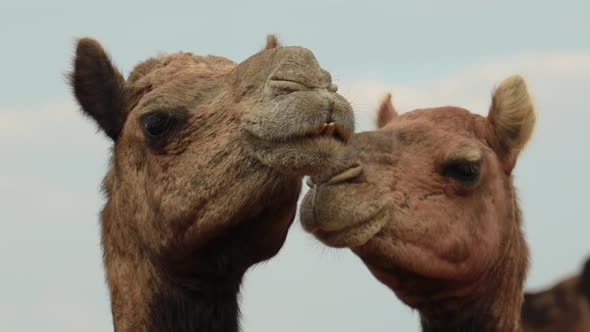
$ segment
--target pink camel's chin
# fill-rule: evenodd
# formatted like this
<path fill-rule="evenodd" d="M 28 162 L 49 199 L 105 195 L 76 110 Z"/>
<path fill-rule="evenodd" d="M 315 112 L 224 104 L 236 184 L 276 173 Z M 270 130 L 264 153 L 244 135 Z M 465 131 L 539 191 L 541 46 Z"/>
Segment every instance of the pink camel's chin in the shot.
<path fill-rule="evenodd" d="M 377 213 L 359 221 L 352 220 L 349 222 L 340 224 L 344 227 L 337 229 L 323 229 L 320 222 L 318 227 L 309 231 L 312 233 L 321 241 L 327 245 L 333 247 L 341 248 L 346 247 L 352 248 L 364 245 L 366 243 L 379 233 L 386 223 L 387 219 L 383 210 L 379 210 Z"/>
<path fill-rule="evenodd" d="M 396 271 L 392 271 L 384 269 L 365 263 L 365 264 L 372 274 L 382 283 L 388 287 L 393 290 L 397 297 L 404 303 L 409 306 L 414 308 L 418 308 L 425 304 L 429 301 L 430 297 L 419 294 L 413 294 L 412 291 L 407 291 L 404 287 L 403 283 L 398 276 L 398 274 L 405 273 L 400 270 Z"/>

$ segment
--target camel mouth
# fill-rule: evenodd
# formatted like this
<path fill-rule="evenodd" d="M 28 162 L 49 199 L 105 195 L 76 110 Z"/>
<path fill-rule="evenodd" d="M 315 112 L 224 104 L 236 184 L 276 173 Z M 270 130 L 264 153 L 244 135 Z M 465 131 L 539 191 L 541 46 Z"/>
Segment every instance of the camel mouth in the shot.
<path fill-rule="evenodd" d="M 278 136 L 270 137 L 265 137 L 254 131 L 248 128 L 243 128 L 244 133 L 252 140 L 262 142 L 278 144 L 290 144 L 311 141 L 321 140 L 326 141 L 334 141 L 339 143 L 344 146 L 347 145 L 350 140 L 352 135 L 352 131 L 335 122 L 324 122 L 320 124 L 311 126 L 302 130 L 298 133 L 287 134 L 282 137 Z"/>
<path fill-rule="evenodd" d="M 380 232 L 387 222 L 387 218 L 385 216 L 385 209 L 382 209 L 367 218 L 352 222 L 326 225 L 319 224 L 313 229 L 309 231 L 321 241 L 332 247 L 341 248 L 347 247 L 350 248 L 362 246 Z"/>
<path fill-rule="evenodd" d="M 313 175 L 319 175 L 342 164 L 345 157 L 346 146 L 345 137 L 334 135 L 336 129 L 324 129 L 325 132 L 320 131 L 308 136 L 301 134 L 282 138 L 270 137 L 272 138 L 261 137 L 247 130 L 243 130 L 243 141 L 248 152 L 254 156 L 265 165 L 281 173 L 298 176 Z"/>
<path fill-rule="evenodd" d="M 346 144 L 350 139 L 352 133 L 346 130 L 339 126 L 334 122 L 324 122 L 318 126 L 310 129 L 305 133 L 304 137 L 312 138 L 323 137 L 331 137 L 342 142 Z"/>

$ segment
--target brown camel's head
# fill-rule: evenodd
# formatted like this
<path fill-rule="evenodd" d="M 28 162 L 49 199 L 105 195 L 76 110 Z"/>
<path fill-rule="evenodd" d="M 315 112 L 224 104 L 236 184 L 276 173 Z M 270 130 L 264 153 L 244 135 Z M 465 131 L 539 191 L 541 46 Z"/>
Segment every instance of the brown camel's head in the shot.
<path fill-rule="evenodd" d="M 273 256 L 283 243 L 289 226 L 294 218 L 301 177 L 306 174 L 319 174 L 341 163 L 345 145 L 354 128 L 353 114 L 347 101 L 337 94 L 329 73 L 322 69 L 310 51 L 300 47 L 268 48 L 238 64 L 219 56 L 200 56 L 182 52 L 151 58 L 136 66 L 126 81 L 115 67 L 99 43 L 91 39 L 81 39 L 78 44 L 71 81 L 77 99 L 83 109 L 113 141 L 112 165 L 103 183 L 108 200 L 102 214 L 103 240 L 106 257 L 113 252 L 124 252 L 131 242 L 157 266 L 162 265 L 169 271 L 192 273 L 196 271 L 211 279 L 231 277 L 256 262 Z"/>
<path fill-rule="evenodd" d="M 399 115 L 395 111 L 388 96 L 381 106 L 378 118 L 379 130 L 355 134 L 349 143 L 349 164 L 328 175 L 312 177 L 309 183 L 312 187 L 302 201 L 301 220 L 304 228 L 329 246 L 351 248 L 379 280 L 394 290 L 402 301 L 425 312 L 436 312 L 460 306 L 465 296 L 475 298 L 483 293 L 489 278 L 501 280 L 506 263 L 514 267 L 521 284 L 526 270 L 527 250 L 521 233 L 519 214 L 513 190 L 511 173 L 519 153 L 531 136 L 535 118 L 532 104 L 524 81 L 519 75 L 504 80 L 497 88 L 487 118 L 457 107 L 445 107 L 421 109 Z"/>
<path fill-rule="evenodd" d="M 529 292 L 525 293 L 525 298 L 522 309 L 522 324 L 525 332 L 585 332 L 590 331 L 590 259 L 587 260 L 582 272 L 575 276 L 564 279 L 549 289 L 537 292 Z"/>

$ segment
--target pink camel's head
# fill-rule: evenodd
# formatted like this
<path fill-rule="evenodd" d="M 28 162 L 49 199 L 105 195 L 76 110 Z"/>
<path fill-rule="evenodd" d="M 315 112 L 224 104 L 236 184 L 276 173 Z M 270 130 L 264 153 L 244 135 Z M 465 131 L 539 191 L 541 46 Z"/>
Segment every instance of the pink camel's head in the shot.
<path fill-rule="evenodd" d="M 394 290 L 401 300 L 424 313 L 441 313 L 464 307 L 489 291 L 488 286 L 504 282 L 513 283 L 515 288 L 522 287 L 527 263 L 527 248 L 521 232 L 520 218 L 512 183 L 512 172 L 519 154 L 531 136 L 535 120 L 535 114 L 524 80 L 517 75 L 503 81 L 496 89 L 487 118 L 457 107 L 445 107 L 421 109 L 399 115 L 395 112 L 389 95 L 381 104 L 378 119 L 379 131 L 358 133 L 352 137 L 348 150 L 349 164 L 330 174 L 310 178 L 311 188 L 301 204 L 301 220 L 304 228 L 329 246 L 351 248 L 379 280 Z"/>

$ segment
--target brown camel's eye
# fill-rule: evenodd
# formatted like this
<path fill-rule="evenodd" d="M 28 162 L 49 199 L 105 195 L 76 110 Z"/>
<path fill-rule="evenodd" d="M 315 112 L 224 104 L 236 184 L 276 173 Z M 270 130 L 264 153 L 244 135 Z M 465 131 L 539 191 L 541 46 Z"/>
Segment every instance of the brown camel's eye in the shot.
<path fill-rule="evenodd" d="M 139 120 L 145 135 L 150 139 L 158 139 L 163 137 L 174 130 L 179 128 L 181 124 L 185 122 L 187 116 L 187 112 L 182 110 L 176 110 L 172 111 L 155 111 L 144 114 L 140 116 Z"/>
<path fill-rule="evenodd" d="M 142 128 L 142 130 L 146 138 L 147 143 L 151 148 L 158 149 L 168 144 L 174 136 L 171 134 L 179 130 L 186 121 L 188 115 L 186 111 L 178 110 L 174 110 L 172 111 L 155 111 L 143 114 L 139 118 L 139 122 Z"/>
<path fill-rule="evenodd" d="M 143 129 L 145 134 L 151 137 L 157 137 L 161 136 L 165 133 L 170 126 L 173 121 L 171 114 L 164 112 L 152 112 L 144 115 L 141 120 L 143 124 Z"/>
<path fill-rule="evenodd" d="M 442 175 L 462 182 L 472 182 L 478 179 L 480 172 L 480 161 L 456 160 L 445 162 L 442 168 Z"/>

